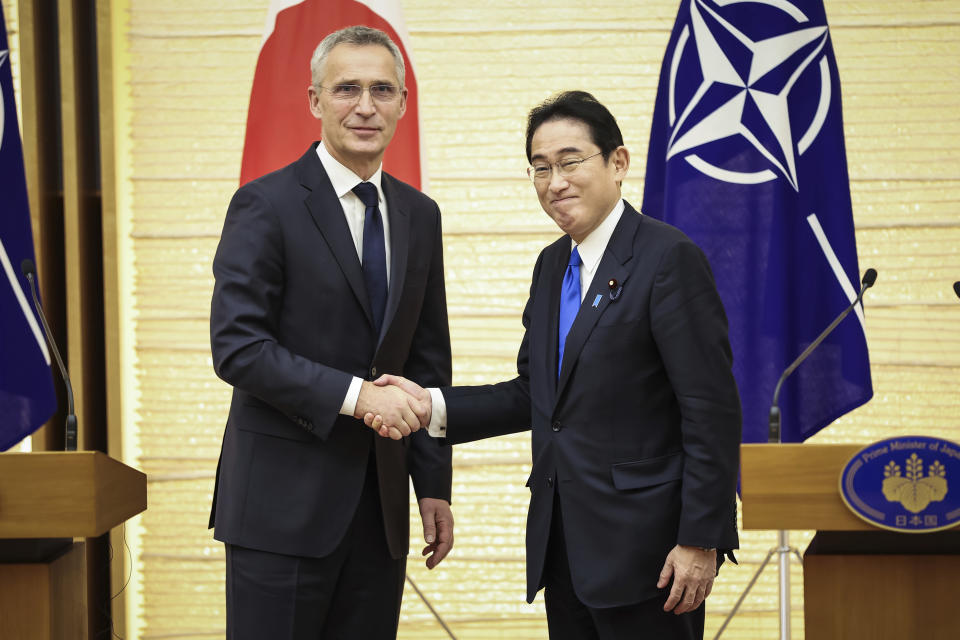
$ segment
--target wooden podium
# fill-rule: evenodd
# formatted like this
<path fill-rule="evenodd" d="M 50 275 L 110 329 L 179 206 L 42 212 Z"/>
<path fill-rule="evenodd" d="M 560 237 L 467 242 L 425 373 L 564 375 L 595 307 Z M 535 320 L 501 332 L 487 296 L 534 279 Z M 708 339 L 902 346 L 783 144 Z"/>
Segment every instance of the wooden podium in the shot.
<path fill-rule="evenodd" d="M 771 444 L 743 444 L 741 450 L 741 491 L 744 529 L 812 529 L 819 530 L 803 555 L 805 636 L 809 640 L 864 640 L 921 638 L 930 640 L 960 637 L 954 608 L 960 601 L 960 532 L 956 530 L 924 534 L 901 533 L 879 529 L 856 517 L 841 500 L 838 481 L 845 464 L 863 446 L 859 445 Z"/>
<path fill-rule="evenodd" d="M 0 637 L 22 640 L 73 639 L 86 637 L 86 570 L 82 542 L 72 539 L 98 536 L 146 509 L 146 475 L 99 452 L 76 452 L 0 453 L 0 551 L 5 561 L 0 564 Z"/>

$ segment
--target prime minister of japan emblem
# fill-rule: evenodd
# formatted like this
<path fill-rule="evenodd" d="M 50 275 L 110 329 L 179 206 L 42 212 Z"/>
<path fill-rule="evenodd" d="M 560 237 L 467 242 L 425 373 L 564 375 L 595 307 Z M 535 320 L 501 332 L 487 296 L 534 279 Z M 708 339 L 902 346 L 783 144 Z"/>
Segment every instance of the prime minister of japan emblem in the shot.
<path fill-rule="evenodd" d="M 883 494 L 889 502 L 899 502 L 904 508 L 913 513 L 921 513 L 931 502 L 944 500 L 948 488 L 945 467 L 937 459 L 929 467 L 925 478 L 923 474 L 923 460 L 914 453 L 906 460 L 906 476 L 902 475 L 901 466 L 892 460 L 885 466 L 882 487 Z"/>
<path fill-rule="evenodd" d="M 960 478 L 960 445 L 949 441 L 926 437 L 912 436 L 886 440 L 873 444 L 857 453 L 846 465 L 840 479 L 841 497 L 855 515 L 881 528 L 907 532 L 930 532 L 949 528 L 960 522 L 960 489 L 950 492 L 950 483 L 953 478 Z"/>

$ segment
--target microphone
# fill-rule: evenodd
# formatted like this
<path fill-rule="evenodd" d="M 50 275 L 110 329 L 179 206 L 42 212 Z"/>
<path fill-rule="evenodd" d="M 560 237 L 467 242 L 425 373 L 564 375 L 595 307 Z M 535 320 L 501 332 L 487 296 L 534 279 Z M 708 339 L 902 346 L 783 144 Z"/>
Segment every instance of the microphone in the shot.
<path fill-rule="evenodd" d="M 957 296 L 960 297 L 960 281 L 958 281 L 953 284 L 953 288 Z"/>
<path fill-rule="evenodd" d="M 65 451 L 76 451 L 78 426 L 75 413 L 73 392 L 70 378 L 53 337 L 38 297 L 35 281 L 35 266 L 33 261 L 28 258 L 21 261 L 21 270 L 29 283 L 33 300 L 41 321 L 47 341 L 54 355 L 66 386 L 68 408 L 65 429 Z"/>
<path fill-rule="evenodd" d="M 778 403 L 778 399 L 782 384 L 785 380 L 861 301 L 866 290 L 874 285 L 877 277 L 877 271 L 872 268 L 868 268 L 863 276 L 861 289 L 853 302 L 840 314 L 834 320 L 783 372 L 776 385 L 769 414 L 769 443 L 777 443 L 781 441 L 781 418 Z M 955 288 L 960 287 L 960 283 L 956 283 Z"/>

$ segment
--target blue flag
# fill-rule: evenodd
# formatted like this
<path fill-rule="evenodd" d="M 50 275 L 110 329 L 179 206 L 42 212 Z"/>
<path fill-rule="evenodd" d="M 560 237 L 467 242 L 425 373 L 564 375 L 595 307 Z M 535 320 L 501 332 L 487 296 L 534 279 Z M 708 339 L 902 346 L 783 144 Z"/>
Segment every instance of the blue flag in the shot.
<path fill-rule="evenodd" d="M 0 451 L 6 450 L 43 425 L 54 412 L 56 405 L 49 355 L 40 325 L 34 312 L 28 282 L 21 274 L 21 262 L 26 259 L 34 260 L 33 245 L 20 137 L 15 106 L 5 24 L 0 6 L 0 89 L 2 93 L 0 104 L 0 217 Z"/>
<path fill-rule="evenodd" d="M 703 249 L 710 260 L 729 320 L 735 372 L 743 406 L 745 442 L 766 442 L 769 409 L 778 376 L 856 296 L 860 283 L 844 144 L 839 78 L 822 0 L 682 0 L 663 63 L 648 152 L 643 212 L 679 227 Z M 788 379 L 780 395 L 783 442 L 801 442 L 846 412 L 870 400 L 872 389 L 862 307 L 858 306 Z"/>

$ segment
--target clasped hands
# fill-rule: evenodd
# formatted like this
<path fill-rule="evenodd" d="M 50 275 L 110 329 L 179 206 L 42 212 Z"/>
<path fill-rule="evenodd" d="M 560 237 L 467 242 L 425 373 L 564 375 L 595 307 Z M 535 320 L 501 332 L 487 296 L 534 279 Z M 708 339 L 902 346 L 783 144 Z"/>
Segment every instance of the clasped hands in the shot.
<path fill-rule="evenodd" d="M 363 381 L 354 414 L 358 418 L 362 418 L 367 426 L 373 428 L 380 436 L 398 440 L 429 425 L 432 412 L 432 405 L 430 393 L 415 383 L 401 376 L 385 374 L 373 382 Z"/>
<path fill-rule="evenodd" d="M 400 376 L 384 375 L 373 382 L 363 381 L 354 416 L 362 418 L 367 426 L 372 428 L 381 436 L 398 440 L 429 425 L 432 412 L 432 403 L 430 393 L 415 383 Z M 419 504 L 426 545 L 422 551 L 428 569 L 433 569 L 447 556 L 454 543 L 454 521 L 449 502 L 443 499 L 421 498 Z"/>

